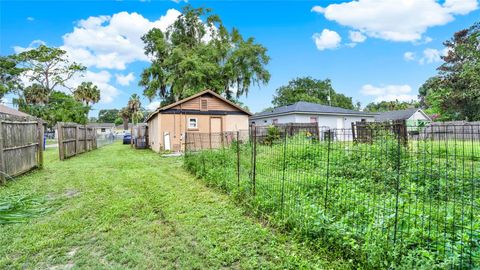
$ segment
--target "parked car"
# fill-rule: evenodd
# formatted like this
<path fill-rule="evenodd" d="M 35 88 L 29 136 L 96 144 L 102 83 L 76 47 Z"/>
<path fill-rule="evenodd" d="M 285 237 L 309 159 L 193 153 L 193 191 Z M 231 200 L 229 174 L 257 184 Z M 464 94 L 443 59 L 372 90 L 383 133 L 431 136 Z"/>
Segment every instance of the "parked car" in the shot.
<path fill-rule="evenodd" d="M 131 135 L 132 134 L 124 134 L 123 139 L 123 144 L 131 144 L 131 138 L 132 140 Z"/>

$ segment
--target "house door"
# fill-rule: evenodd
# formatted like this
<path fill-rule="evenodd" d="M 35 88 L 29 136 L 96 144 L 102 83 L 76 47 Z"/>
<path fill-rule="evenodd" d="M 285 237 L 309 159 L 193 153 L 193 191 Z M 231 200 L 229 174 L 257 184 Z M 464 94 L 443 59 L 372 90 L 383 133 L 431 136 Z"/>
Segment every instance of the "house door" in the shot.
<path fill-rule="evenodd" d="M 210 132 L 213 133 L 221 133 L 222 131 L 222 119 L 218 117 L 214 117 L 210 118 Z"/>
<path fill-rule="evenodd" d="M 171 148 L 170 137 L 169 132 L 165 132 L 164 135 L 164 149 L 168 151 L 172 149 Z"/>
<path fill-rule="evenodd" d="M 210 133 L 211 131 L 210 140 L 210 148 L 219 148 L 222 144 L 223 146 L 223 137 L 221 133 L 223 131 L 222 126 L 222 118 L 218 117 L 211 117 L 210 120 Z"/>

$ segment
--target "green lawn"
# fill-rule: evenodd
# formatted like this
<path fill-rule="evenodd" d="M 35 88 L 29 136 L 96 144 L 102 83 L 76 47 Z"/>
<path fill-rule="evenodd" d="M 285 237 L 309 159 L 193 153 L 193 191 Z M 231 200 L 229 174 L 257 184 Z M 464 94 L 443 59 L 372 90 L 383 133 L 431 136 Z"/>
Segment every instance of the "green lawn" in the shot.
<path fill-rule="evenodd" d="M 23 223 L 0 225 L 0 269 L 10 268 L 45 269 L 93 268 L 178 269 L 329 269 L 348 268 L 348 264 L 323 252 L 313 252 L 303 243 L 263 225 L 254 218 L 245 216 L 243 210 L 225 195 L 204 185 L 201 180 L 196 180 L 182 168 L 182 158 L 164 158 L 147 150 L 136 151 L 120 144 L 114 144 L 62 162 L 58 161 L 56 149 L 47 149 L 46 154 L 45 169 L 31 173 L 12 181 L 6 186 L 0 188 L 0 198 L 25 197 L 44 202 L 34 207 L 50 209 L 46 212 Z"/>

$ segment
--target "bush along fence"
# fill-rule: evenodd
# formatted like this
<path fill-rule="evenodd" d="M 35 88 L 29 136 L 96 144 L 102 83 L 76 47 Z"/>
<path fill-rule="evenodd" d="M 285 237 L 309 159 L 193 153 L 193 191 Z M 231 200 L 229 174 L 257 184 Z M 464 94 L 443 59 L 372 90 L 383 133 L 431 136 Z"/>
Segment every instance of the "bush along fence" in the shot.
<path fill-rule="evenodd" d="M 34 118 L 26 118 L 2 115 L 0 117 L 0 184 L 5 184 L 7 178 L 14 177 L 29 171 L 35 168 L 41 168 L 43 165 L 43 138 L 44 126 L 41 120 Z"/>
<path fill-rule="evenodd" d="M 471 269 L 480 267 L 480 216 L 478 187 L 480 180 L 480 141 L 475 134 L 479 131 L 478 126 L 468 125 L 449 127 L 437 125 L 421 129 L 422 136 L 406 139 L 400 135 L 405 128 L 397 123 L 391 126 L 377 125 L 362 129 L 361 141 L 353 141 L 355 129 L 321 129 L 318 136 L 300 128 L 294 132 L 283 131 L 276 127 L 252 127 L 251 131 L 241 131 L 234 133 L 211 134 L 187 133 L 186 139 L 185 165 L 187 169 L 210 185 L 219 187 L 242 201 L 255 213 L 288 230 L 292 230 L 309 239 L 317 239 L 320 246 L 326 245 L 354 261 L 357 266 L 370 269 L 377 268 L 394 268 Z"/>
<path fill-rule="evenodd" d="M 73 123 L 57 123 L 58 144 L 60 161 L 77 155 L 86 152 L 93 150 L 97 148 L 96 132 L 95 128 L 84 125 Z"/>

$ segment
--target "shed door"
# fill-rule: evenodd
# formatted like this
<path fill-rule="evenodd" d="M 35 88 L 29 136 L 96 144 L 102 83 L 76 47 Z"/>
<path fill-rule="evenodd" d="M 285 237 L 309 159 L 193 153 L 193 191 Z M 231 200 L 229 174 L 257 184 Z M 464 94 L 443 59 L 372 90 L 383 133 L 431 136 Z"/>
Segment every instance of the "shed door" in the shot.
<path fill-rule="evenodd" d="M 210 132 L 213 133 L 218 133 L 222 132 L 222 119 L 218 117 L 214 117 L 210 118 Z"/>
<path fill-rule="evenodd" d="M 170 136 L 169 132 L 165 132 L 164 135 L 164 149 L 168 151 L 171 150 Z"/>

